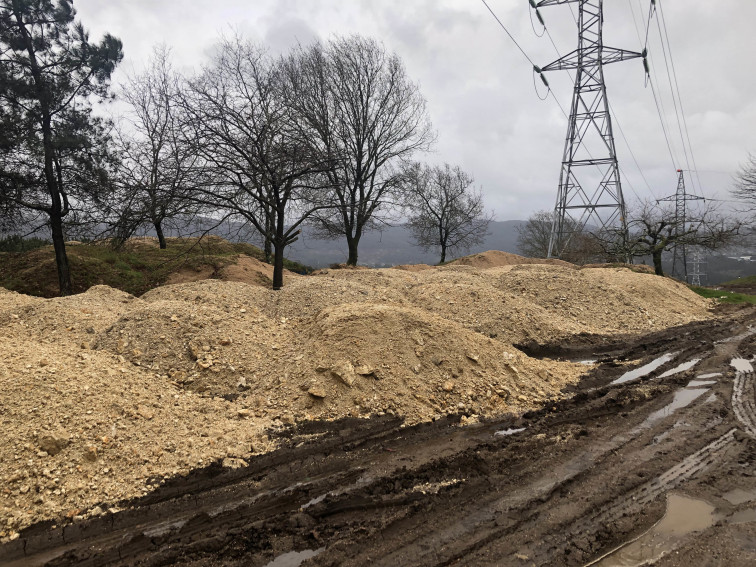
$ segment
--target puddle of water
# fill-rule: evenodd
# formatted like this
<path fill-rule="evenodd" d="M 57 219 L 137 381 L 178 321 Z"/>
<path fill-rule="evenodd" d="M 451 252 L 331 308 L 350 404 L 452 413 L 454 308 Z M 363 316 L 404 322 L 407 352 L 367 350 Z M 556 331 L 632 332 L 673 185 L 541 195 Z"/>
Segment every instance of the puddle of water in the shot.
<path fill-rule="evenodd" d="M 688 370 L 694 367 L 702 359 L 692 359 L 692 360 L 685 362 L 674 368 L 667 371 L 660 375 L 660 378 L 668 377 Z"/>
<path fill-rule="evenodd" d="M 756 509 L 752 508 L 737 512 L 731 516 L 728 520 L 730 523 L 737 524 L 756 522 Z"/>
<path fill-rule="evenodd" d="M 746 490 L 737 488 L 724 494 L 722 497 L 733 505 L 737 505 L 756 500 L 756 490 Z"/>
<path fill-rule="evenodd" d="M 315 550 L 293 551 L 285 553 L 277 557 L 272 561 L 265 565 L 264 567 L 298 567 L 306 560 L 316 556 L 326 548 L 320 548 Z"/>
<path fill-rule="evenodd" d="M 597 360 L 593 359 L 587 359 L 589 360 L 584 360 L 578 361 L 579 364 L 586 365 L 593 365 L 597 363 Z"/>
<path fill-rule="evenodd" d="M 664 517 L 654 526 L 637 539 L 623 546 L 594 562 L 587 565 L 599 567 L 637 567 L 655 562 L 665 554 L 673 550 L 691 533 L 703 530 L 713 525 L 716 520 L 714 513 L 715 508 L 707 502 L 675 494 L 669 494 L 667 498 L 667 510 Z"/>
<path fill-rule="evenodd" d="M 748 360 L 741 358 L 735 358 L 731 360 L 730 365 L 735 368 L 736 371 L 741 372 L 754 372 L 753 366 Z"/>
<path fill-rule="evenodd" d="M 698 379 L 707 379 L 722 376 L 722 372 L 713 372 L 715 373 L 711 373 L 701 374 L 696 377 Z"/>
<path fill-rule="evenodd" d="M 323 501 L 327 496 L 337 496 L 351 491 L 372 482 L 373 478 L 369 476 L 362 476 L 355 483 L 320 495 L 312 499 L 303 505 L 300 509 L 304 510 Z"/>
<path fill-rule="evenodd" d="M 686 388 L 692 388 L 709 386 L 713 385 L 717 383 L 716 381 L 700 380 L 691 380 L 686 386 Z"/>
<path fill-rule="evenodd" d="M 510 429 L 497 431 L 494 434 L 494 436 L 509 436 L 523 431 L 527 428 L 508 428 Z"/>
<path fill-rule="evenodd" d="M 702 395 L 710 390 L 708 389 L 689 389 L 685 388 L 675 392 L 673 399 L 668 405 L 650 414 L 638 428 L 638 430 L 646 429 L 662 418 L 667 417 L 677 410 L 685 407 Z"/>
<path fill-rule="evenodd" d="M 649 374 L 664 364 L 674 359 L 679 353 L 674 351 L 673 353 L 667 353 L 647 364 L 634 370 L 627 372 L 617 379 L 610 383 L 613 384 L 620 384 L 641 378 Z"/>

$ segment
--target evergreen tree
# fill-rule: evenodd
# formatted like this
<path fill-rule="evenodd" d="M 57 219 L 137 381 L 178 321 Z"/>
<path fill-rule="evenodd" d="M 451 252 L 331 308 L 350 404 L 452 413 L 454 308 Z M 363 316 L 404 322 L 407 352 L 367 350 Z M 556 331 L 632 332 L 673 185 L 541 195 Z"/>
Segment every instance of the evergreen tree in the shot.
<path fill-rule="evenodd" d="M 72 293 L 71 277 L 65 249 L 64 218 L 92 200 L 107 186 L 107 124 L 93 115 L 90 100 L 107 97 L 110 76 L 122 57 L 122 44 L 109 34 L 98 44 L 91 43 L 82 23 L 76 21 L 73 0 L 0 0 L 0 206 L 43 213 L 48 221 L 55 252 L 61 296 Z"/>

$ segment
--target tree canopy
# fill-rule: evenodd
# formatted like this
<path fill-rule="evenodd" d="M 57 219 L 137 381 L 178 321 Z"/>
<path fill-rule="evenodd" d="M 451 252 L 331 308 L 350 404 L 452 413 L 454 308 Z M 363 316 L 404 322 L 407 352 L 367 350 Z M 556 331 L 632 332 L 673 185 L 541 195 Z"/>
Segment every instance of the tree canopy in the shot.
<path fill-rule="evenodd" d="M 92 115 L 91 100 L 108 96 L 109 78 L 122 56 L 121 41 L 108 34 L 97 45 L 91 42 L 82 24 L 76 20 L 72 0 L 0 0 L 0 205 L 5 208 L 43 213 L 50 230 L 54 246 L 61 295 L 71 293 L 70 271 L 65 251 L 64 218 L 82 209 L 88 201 L 99 198 L 108 185 L 109 160 L 106 123 Z"/>

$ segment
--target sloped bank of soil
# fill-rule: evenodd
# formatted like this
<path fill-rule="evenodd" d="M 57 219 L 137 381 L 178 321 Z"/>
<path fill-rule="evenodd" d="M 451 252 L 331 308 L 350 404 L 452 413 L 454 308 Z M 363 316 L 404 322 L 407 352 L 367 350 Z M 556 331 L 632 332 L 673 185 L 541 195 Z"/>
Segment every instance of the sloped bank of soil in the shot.
<path fill-rule="evenodd" d="M 511 345 L 522 337 L 564 338 L 587 329 L 610 333 L 646 331 L 679 321 L 709 317 L 708 302 L 667 280 L 620 270 L 579 271 L 558 266 L 506 266 L 487 270 L 452 266 L 413 273 L 400 270 L 330 270 L 317 277 L 293 278 L 281 293 L 245 283 L 210 280 L 161 287 L 139 298 L 99 285 L 78 296 L 49 300 L 0 292 L 0 362 L 1 418 L 5 439 L 0 451 L 0 537 L 8 539 L 33 522 L 101 512 L 121 500 L 149 492 L 157 479 L 186 473 L 219 458 L 232 467 L 243 457 L 274 448 L 268 430 L 315 419 L 394 414 L 411 424 L 433 420 L 450 413 L 463 413 L 470 422 L 481 416 L 524 412 L 556 398 L 565 386 L 576 382 L 585 366 L 529 358 Z"/>

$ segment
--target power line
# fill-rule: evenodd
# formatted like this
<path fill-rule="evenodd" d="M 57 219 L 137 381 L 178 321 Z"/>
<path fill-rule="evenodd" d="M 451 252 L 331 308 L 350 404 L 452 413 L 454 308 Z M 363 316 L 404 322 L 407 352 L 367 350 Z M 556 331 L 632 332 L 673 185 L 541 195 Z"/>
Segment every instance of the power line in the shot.
<path fill-rule="evenodd" d="M 671 160 L 672 160 L 672 164 L 676 169 L 676 161 L 674 157 L 671 145 L 665 124 L 662 112 L 662 108 L 659 103 L 655 87 L 654 86 L 654 80 L 653 82 L 649 76 L 649 84 L 651 87 L 652 92 L 657 111 L 659 116 L 664 136 Z"/>
<path fill-rule="evenodd" d="M 657 18 L 656 20 L 661 42 L 662 49 L 668 81 L 669 83 L 671 95 L 681 141 L 687 170 L 690 170 L 690 162 L 683 132 L 681 119 L 674 88 L 672 82 L 672 75 L 670 71 L 669 59 L 671 59 L 671 53 L 669 58 L 668 58 L 661 26 L 661 18 Z"/>
<path fill-rule="evenodd" d="M 663 6 L 661 0 L 659 0 L 659 9 L 669 52 L 673 75 L 678 98 L 680 104 L 680 108 L 689 149 L 700 191 L 703 193 L 703 189 L 701 183 L 691 141 L 684 110 L 674 63 L 674 59 L 672 56 L 671 45 L 669 38 Z"/>
<path fill-rule="evenodd" d="M 532 66 L 535 67 L 536 65 L 526 53 L 506 27 L 490 7 L 486 1 L 487 0 L 481 0 L 488 10 L 519 50 Z"/>

